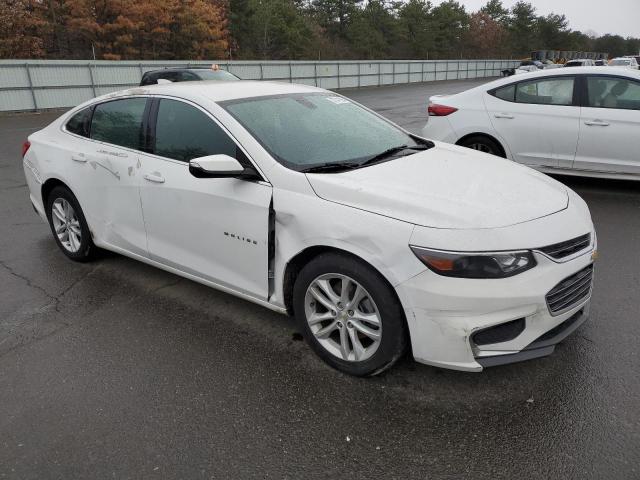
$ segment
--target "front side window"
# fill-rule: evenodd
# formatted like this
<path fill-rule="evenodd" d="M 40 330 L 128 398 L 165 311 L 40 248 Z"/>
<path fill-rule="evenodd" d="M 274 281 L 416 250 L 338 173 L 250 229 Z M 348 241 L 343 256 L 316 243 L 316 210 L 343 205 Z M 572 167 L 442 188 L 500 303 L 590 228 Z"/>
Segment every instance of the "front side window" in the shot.
<path fill-rule="evenodd" d="M 588 96 L 588 107 L 640 110 L 640 82 L 630 80 L 616 77 L 598 76 L 593 76 L 587 78 Z"/>
<path fill-rule="evenodd" d="M 147 99 L 145 98 L 132 98 L 112 101 L 96 105 L 92 119 L 91 126 L 90 137 L 93 139 L 124 147 L 141 150 L 142 142 L 142 137 L 141 126 Z"/>
<path fill-rule="evenodd" d="M 67 122 L 65 126 L 66 130 L 71 133 L 85 137 L 89 137 L 89 133 L 91 118 L 91 107 L 88 107 L 74 114 Z"/>
<path fill-rule="evenodd" d="M 517 84 L 515 99 L 518 103 L 556 105 L 571 105 L 573 102 L 573 94 L 575 79 L 572 77 L 556 78 L 523 82 Z"/>
<path fill-rule="evenodd" d="M 350 164 L 366 160 L 390 149 L 404 145 L 417 146 L 417 142 L 405 132 L 347 99 L 333 94 L 317 93 L 299 93 L 241 99 L 221 102 L 222 106 L 248 130 L 271 154 L 278 161 L 289 168 L 300 171 L 310 167 L 333 163 Z"/>
<path fill-rule="evenodd" d="M 155 137 L 155 146 L 154 153 L 160 156 L 177 160 L 185 161 L 204 156 L 218 154 L 226 154 L 236 158 L 236 144 L 220 126 L 198 108 L 176 100 L 161 99 L 158 110 Z"/>

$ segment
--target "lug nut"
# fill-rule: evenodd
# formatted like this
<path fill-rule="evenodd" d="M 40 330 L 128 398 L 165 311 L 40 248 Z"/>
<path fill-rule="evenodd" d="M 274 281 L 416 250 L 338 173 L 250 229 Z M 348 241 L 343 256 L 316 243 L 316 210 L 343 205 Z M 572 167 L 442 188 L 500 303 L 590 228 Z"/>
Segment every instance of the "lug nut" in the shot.
<path fill-rule="evenodd" d="M 353 316 L 354 315 L 354 311 L 353 310 L 349 310 L 348 313 L 349 316 Z"/>
<path fill-rule="evenodd" d="M 333 310 L 331 311 L 331 315 L 335 317 L 337 314 L 337 312 Z"/>
<path fill-rule="evenodd" d="M 343 326 L 342 322 L 337 322 L 337 326 L 338 328 L 342 328 Z"/>
<path fill-rule="evenodd" d="M 353 328 L 353 326 L 352 322 L 348 321 L 350 322 L 347 322 L 347 327 L 349 328 Z"/>

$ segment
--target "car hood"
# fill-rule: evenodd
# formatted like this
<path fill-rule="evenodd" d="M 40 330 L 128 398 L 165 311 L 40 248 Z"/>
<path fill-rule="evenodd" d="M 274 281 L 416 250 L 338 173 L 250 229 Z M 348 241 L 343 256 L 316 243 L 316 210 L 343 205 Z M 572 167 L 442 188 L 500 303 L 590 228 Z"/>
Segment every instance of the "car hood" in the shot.
<path fill-rule="evenodd" d="M 503 227 L 525 222 L 549 215 L 568 207 L 568 192 L 562 184 L 540 173 L 507 160 L 461 147 L 437 143 L 432 149 L 367 167 L 340 173 L 306 174 L 313 189 L 320 198 L 330 201 L 426 227 L 457 229 L 474 229 Z"/>

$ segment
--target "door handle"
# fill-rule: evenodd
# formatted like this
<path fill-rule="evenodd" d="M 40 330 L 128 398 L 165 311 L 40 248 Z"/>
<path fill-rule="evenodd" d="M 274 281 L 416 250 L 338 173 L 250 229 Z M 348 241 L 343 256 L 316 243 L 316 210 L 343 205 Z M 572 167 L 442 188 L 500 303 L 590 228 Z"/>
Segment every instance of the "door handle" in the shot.
<path fill-rule="evenodd" d="M 155 172 L 151 174 L 145 174 L 144 177 L 145 180 L 155 183 L 163 183 L 166 181 L 165 180 L 159 173 Z"/>
<path fill-rule="evenodd" d="M 72 154 L 71 158 L 73 159 L 71 160 L 81 163 L 86 163 L 87 161 L 87 159 L 85 155 L 83 154 Z"/>
<path fill-rule="evenodd" d="M 610 124 L 609 122 L 601 121 L 603 120 L 595 119 L 597 120 L 589 121 L 584 121 L 585 125 L 592 126 L 609 126 Z"/>
<path fill-rule="evenodd" d="M 495 116 L 495 118 L 514 119 L 514 115 L 505 113 L 497 113 L 493 116 Z"/>

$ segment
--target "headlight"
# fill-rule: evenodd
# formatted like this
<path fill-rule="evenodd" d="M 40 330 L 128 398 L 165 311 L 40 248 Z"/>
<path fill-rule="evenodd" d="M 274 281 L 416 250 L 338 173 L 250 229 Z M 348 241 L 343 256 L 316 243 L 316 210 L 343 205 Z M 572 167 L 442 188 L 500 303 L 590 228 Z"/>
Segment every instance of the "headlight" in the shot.
<path fill-rule="evenodd" d="M 434 250 L 419 247 L 411 246 L 412 251 L 429 269 L 438 274 L 451 277 L 480 279 L 503 278 L 512 276 L 523 272 L 534 267 L 536 263 L 535 259 L 530 251 L 496 252 L 477 252 L 463 253 Z"/>

